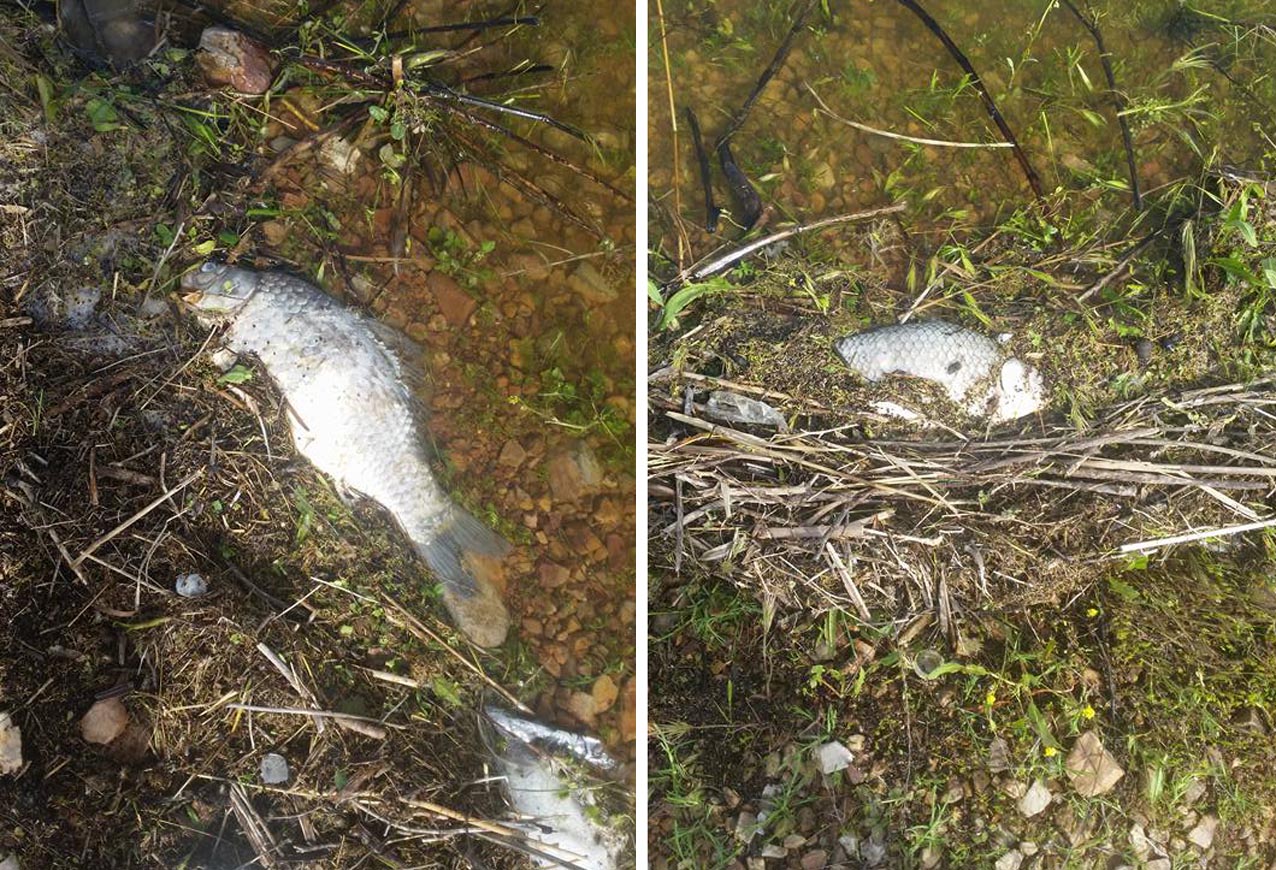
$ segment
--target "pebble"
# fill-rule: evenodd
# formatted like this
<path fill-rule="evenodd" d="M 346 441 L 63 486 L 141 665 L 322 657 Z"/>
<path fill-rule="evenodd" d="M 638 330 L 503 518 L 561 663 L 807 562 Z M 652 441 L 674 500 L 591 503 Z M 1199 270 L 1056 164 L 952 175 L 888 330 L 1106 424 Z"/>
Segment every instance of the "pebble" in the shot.
<path fill-rule="evenodd" d="M 456 280 L 450 276 L 436 270 L 430 272 L 426 279 L 426 285 L 448 325 L 454 328 L 459 328 L 467 325 L 478 304 L 476 299 L 465 291 Z"/>
<path fill-rule="evenodd" d="M 1188 840 L 1202 850 L 1208 850 L 1212 844 L 1218 824 L 1218 818 L 1212 815 L 1207 815 L 1202 817 L 1200 821 L 1187 835 Z"/>
<path fill-rule="evenodd" d="M 227 86 L 237 92 L 247 94 L 263 94 L 268 91 L 273 80 L 272 58 L 268 48 L 245 34 L 223 26 L 210 26 L 202 32 L 196 60 L 207 82 L 214 87 Z"/>
<path fill-rule="evenodd" d="M 821 772 L 826 775 L 845 769 L 854 761 L 854 755 L 846 746 L 838 742 L 830 742 L 822 745 L 816 750 Z"/>
<path fill-rule="evenodd" d="M 13 722 L 9 712 L 0 713 L 0 775 L 16 773 L 23 767 L 22 745 L 20 729 Z"/>
<path fill-rule="evenodd" d="M 516 468 L 520 466 L 527 457 L 527 452 L 517 440 L 511 439 L 504 444 L 498 458 L 498 462 L 503 465 L 512 468 Z"/>
<path fill-rule="evenodd" d="M 207 581 L 198 573 L 180 574 L 175 580 L 175 590 L 178 595 L 188 598 L 193 598 L 205 595 L 208 591 Z"/>
<path fill-rule="evenodd" d="M 264 784 L 283 784 L 289 782 L 290 772 L 287 760 L 282 755 L 275 753 L 267 753 L 262 759 L 260 765 L 260 778 Z"/>
<path fill-rule="evenodd" d="M 1024 795 L 1017 802 L 1017 807 L 1022 815 L 1029 817 L 1035 816 L 1044 810 L 1051 802 L 1052 794 L 1041 780 L 1035 780 Z"/>
<path fill-rule="evenodd" d="M 1087 798 L 1103 794 L 1111 790 L 1125 773 L 1116 760 L 1104 747 L 1097 733 L 1092 730 L 1079 735 L 1067 758 L 1065 766 L 1074 790 Z"/>
<path fill-rule="evenodd" d="M 80 723 L 81 736 L 88 742 L 103 745 L 110 743 L 125 730 L 129 722 L 129 715 L 121 700 L 117 696 L 99 700 L 85 713 Z"/>
<path fill-rule="evenodd" d="M 597 304 L 605 304 L 615 301 L 619 295 L 615 287 L 589 262 L 582 262 L 568 279 L 567 286 L 586 302 Z"/>
<path fill-rule="evenodd" d="M 802 870 L 821 870 L 828 865 L 828 853 L 824 850 L 815 850 L 805 854 L 801 859 L 801 864 Z"/>
<path fill-rule="evenodd" d="M 584 495 L 598 487 L 602 480 L 602 468 L 592 449 L 585 442 L 580 442 L 574 446 L 558 450 L 550 459 L 548 466 L 549 487 L 555 501 L 562 503 L 576 502 Z"/>
<path fill-rule="evenodd" d="M 9 854 L 0 861 L 0 870 L 22 870 L 21 865 L 16 855 L 14 854 Z"/>
<path fill-rule="evenodd" d="M 542 560 L 538 566 L 540 584 L 547 589 L 552 589 L 563 585 L 570 579 L 571 573 L 568 569 L 556 563 Z"/>
<path fill-rule="evenodd" d="M 740 813 L 737 819 L 735 830 L 735 835 L 736 839 L 746 844 L 750 842 L 758 830 L 758 823 L 757 816 L 750 812 L 745 811 Z"/>
<path fill-rule="evenodd" d="M 600 713 L 610 709 L 616 701 L 619 695 L 619 689 L 611 677 L 607 675 L 603 675 L 596 680 L 591 691 L 595 704 L 595 708 Z"/>
<path fill-rule="evenodd" d="M 996 862 L 994 866 L 995 870 L 1018 870 L 1022 864 L 1024 856 L 1017 850 L 1012 849 L 1001 856 Z"/>

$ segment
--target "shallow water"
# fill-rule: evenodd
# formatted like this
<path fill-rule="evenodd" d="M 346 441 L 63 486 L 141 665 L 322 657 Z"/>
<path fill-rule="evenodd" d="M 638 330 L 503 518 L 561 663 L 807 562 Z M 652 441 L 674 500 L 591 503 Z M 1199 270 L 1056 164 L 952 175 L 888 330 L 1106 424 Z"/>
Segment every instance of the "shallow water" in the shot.
<path fill-rule="evenodd" d="M 821 109 L 812 89 L 835 115 L 888 133 L 950 142 L 993 143 L 1003 140 L 973 88 L 937 38 L 904 5 L 880 2 L 830 5 L 831 15 L 813 11 L 788 60 L 766 88 L 732 142 L 735 156 L 773 211 L 770 220 L 810 220 L 904 199 L 909 205 L 905 223 L 988 224 L 1031 202 L 1032 193 L 1010 149 L 926 146 L 848 127 Z M 1203 162 L 1257 168 L 1272 133 L 1263 129 L 1276 98 L 1271 74 L 1276 68 L 1276 40 L 1266 29 L 1219 27 L 1202 16 L 1187 18 L 1175 1 L 1141 4 L 1093 3 L 1130 124 L 1139 185 L 1152 200 L 1172 182 L 1199 172 Z M 1100 223 L 1125 221 L 1130 215 L 1129 176 L 1117 118 L 1093 38 L 1063 5 L 994 2 L 977 4 L 923 4 L 973 63 L 1048 193 L 1087 189 L 1098 202 L 1096 218 Z M 658 22 L 653 13 L 649 88 L 652 197 L 666 213 L 653 213 L 653 236 L 666 256 L 678 258 L 674 213 L 696 254 L 741 232 L 724 220 L 715 239 L 702 232 L 705 207 L 684 114 L 686 106 L 696 110 L 707 142 L 713 142 L 746 99 L 790 26 L 793 7 L 786 3 L 672 1 L 664 5 L 670 75 L 666 78 Z M 1263 21 L 1269 14 L 1253 2 L 1200 4 L 1207 13 L 1239 21 Z M 679 116 L 676 154 L 670 121 L 670 87 Z M 715 168 L 719 205 L 728 198 Z"/>

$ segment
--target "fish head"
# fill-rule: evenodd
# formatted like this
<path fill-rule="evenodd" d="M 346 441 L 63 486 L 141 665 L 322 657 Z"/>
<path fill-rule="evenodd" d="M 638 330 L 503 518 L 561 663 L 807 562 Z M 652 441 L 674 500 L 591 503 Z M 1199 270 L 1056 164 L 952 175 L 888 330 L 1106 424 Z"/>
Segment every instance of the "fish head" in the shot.
<path fill-rule="evenodd" d="M 258 273 L 228 264 L 210 260 L 182 276 L 181 285 L 184 292 L 181 300 L 203 317 L 214 320 L 231 319 L 258 290 Z"/>
<path fill-rule="evenodd" d="M 1044 383 L 1040 371 L 1013 357 L 1004 362 L 998 374 L 996 419 L 1000 421 L 1013 420 L 1039 411 L 1045 403 L 1045 392 Z"/>

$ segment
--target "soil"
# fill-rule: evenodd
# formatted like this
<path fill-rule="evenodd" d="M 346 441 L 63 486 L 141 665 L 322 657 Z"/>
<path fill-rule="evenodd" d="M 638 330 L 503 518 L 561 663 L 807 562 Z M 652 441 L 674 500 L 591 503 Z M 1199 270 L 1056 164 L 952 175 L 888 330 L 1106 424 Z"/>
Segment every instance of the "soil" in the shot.
<path fill-rule="evenodd" d="M 1195 73 L 1176 63 L 1235 7 L 1208 23 L 1174 4 L 1094 5 L 1127 107 L 1144 210 L 1136 213 L 1117 125 L 1092 40 L 1062 4 L 1043 11 L 996 3 L 956 11 L 926 6 L 974 64 L 1046 184 L 1037 203 L 1009 151 L 941 148 L 897 136 L 986 143 L 1002 138 L 956 64 L 904 4 L 813 9 L 790 54 L 731 141 L 735 157 L 768 205 L 760 229 L 704 228 L 703 191 L 683 112 L 692 106 L 710 144 L 741 107 L 793 21 L 789 5 L 685 2 L 653 13 L 650 93 L 652 286 L 649 402 L 651 680 L 649 846 L 655 868 L 879 867 L 1136 868 L 1272 866 L 1276 858 L 1270 740 L 1276 667 L 1272 654 L 1270 485 L 1230 489 L 1224 499 L 1124 473 L 1151 459 L 1182 462 L 1189 430 L 1268 461 L 1273 435 L 1266 423 L 1276 342 L 1272 282 L 1258 274 L 1276 236 L 1270 202 L 1271 143 L 1249 129 L 1255 105 L 1272 106 L 1270 42 L 1236 39 L 1230 78 L 1203 52 Z M 1041 413 L 1001 427 L 967 416 L 927 384 L 894 377 L 874 386 L 856 381 L 830 349 L 839 336 L 902 318 L 944 318 L 1008 340 L 1005 351 L 1041 369 L 1049 391 Z M 901 202 L 900 213 L 795 235 L 712 274 L 688 277 L 696 266 L 781 228 Z M 767 402 L 786 426 L 734 424 L 707 411 L 713 389 Z M 1199 389 L 1220 400 L 1237 389 L 1264 410 L 1196 414 Z M 1121 434 L 1156 419 L 1178 433 L 1125 452 Z M 1224 527 L 1217 539 L 1119 552 L 1122 545 Z M 904 423 L 871 409 L 884 398 L 923 412 L 929 424 Z M 1123 470 L 1079 486 L 1077 476 L 1096 455 Z M 879 131 L 848 128 L 819 109 L 808 84 L 840 115 Z M 715 169 L 717 204 L 736 209 Z M 1169 92 L 1188 100 L 1165 114 Z"/>
<path fill-rule="evenodd" d="M 11 254 L 0 277 L 4 500 L 0 569 L 8 634 L 0 660 L 0 702 L 22 731 L 24 768 L 0 779 L 5 822 L 0 849 L 19 855 L 23 867 L 238 866 L 252 861 L 323 866 L 461 864 L 522 867 L 526 858 L 467 833 L 472 818 L 500 824 L 505 812 L 477 711 L 484 702 L 524 703 L 546 721 L 599 734 L 622 760 L 632 760 L 634 735 L 633 142 L 628 65 L 609 60 L 632 50 L 632 24 L 612 20 L 598 39 L 592 18 L 546 16 L 538 34 L 484 35 L 484 48 L 440 77 L 499 72 L 528 57 L 554 68 L 536 109 L 599 135 L 599 151 L 525 121 L 496 117 L 599 180 L 451 115 L 443 148 L 428 154 L 411 128 L 398 138 L 365 110 L 345 111 L 351 75 L 291 66 L 267 113 L 261 101 L 207 89 L 186 46 L 202 22 L 176 17 L 172 45 L 135 70 L 87 72 L 33 15 L 13 18 L 2 35 L 4 140 L 0 154 L 0 246 Z M 516 630 L 504 648 L 481 653 L 448 626 L 434 583 L 377 507 L 347 503 L 291 449 L 281 398 L 249 360 L 224 375 L 207 357 L 214 341 L 167 302 L 183 269 L 210 255 L 299 271 L 424 345 L 429 431 L 447 490 L 517 545 L 503 569 Z M 119 697 L 131 718 L 125 735 L 100 748 L 80 739 L 80 717 L 102 696 Z M 286 46 L 298 34 L 261 7 L 240 23 Z M 263 785 L 257 768 L 268 750 L 286 757 L 292 777 L 280 786 Z M 339 10 L 302 37 L 315 50 L 335 26 L 362 27 Z M 208 596 L 186 599 L 172 592 L 175 578 L 193 572 L 207 580 Z M 248 710 L 236 707 L 323 709 L 380 722 Z M 404 21 L 456 21 L 462 10 L 405 9 Z M 78 288 L 98 288 L 101 300 L 73 324 Z M 420 108 L 403 93 L 384 101 L 391 118 Z M 509 83 L 498 77 L 474 90 L 496 98 Z M 493 14 L 475 5 L 464 19 Z M 534 177 L 545 194 L 518 183 Z"/>

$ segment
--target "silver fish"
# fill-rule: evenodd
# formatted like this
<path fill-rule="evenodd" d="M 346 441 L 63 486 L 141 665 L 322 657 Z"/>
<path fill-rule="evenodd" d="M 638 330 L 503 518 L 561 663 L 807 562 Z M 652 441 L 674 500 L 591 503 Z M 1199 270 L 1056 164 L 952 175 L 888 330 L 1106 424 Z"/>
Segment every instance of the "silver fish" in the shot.
<path fill-rule="evenodd" d="M 345 306 L 310 283 L 286 273 L 254 271 L 210 261 L 183 277 L 184 298 L 204 321 L 227 324 L 222 342 L 235 353 L 256 355 L 287 400 L 290 426 L 297 450 L 345 490 L 352 490 L 383 505 L 396 519 L 422 559 L 443 583 L 443 598 L 455 622 L 478 646 L 499 646 L 507 634 L 510 618 L 494 586 L 476 576 L 470 556 L 501 557 L 509 551 L 509 544 L 452 501 L 433 476 L 418 428 L 417 402 L 407 382 L 404 363 L 393 349 L 394 334 L 374 319 Z"/>
<path fill-rule="evenodd" d="M 619 766 L 596 739 L 551 727 L 488 704 L 484 712 L 495 736 L 494 754 L 512 808 L 526 823 L 517 825 L 526 837 L 521 846 L 540 867 L 582 870 L 614 870 L 633 866 L 633 792 L 611 780 Z"/>
<path fill-rule="evenodd" d="M 995 340 L 969 329 L 939 319 L 876 327 L 841 339 L 834 343 L 834 349 L 852 370 L 871 382 L 878 382 L 888 375 L 897 373 L 915 376 L 938 383 L 952 399 L 973 416 L 988 416 L 997 422 L 1016 419 L 1039 410 L 1044 402 L 1044 387 L 1040 373 L 1036 369 L 1005 353 Z"/>

